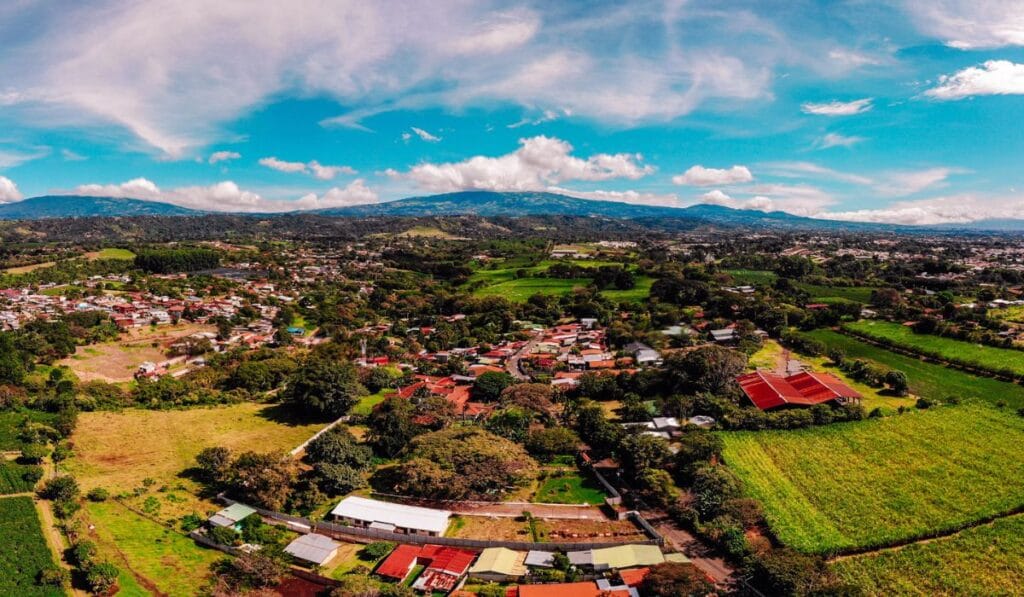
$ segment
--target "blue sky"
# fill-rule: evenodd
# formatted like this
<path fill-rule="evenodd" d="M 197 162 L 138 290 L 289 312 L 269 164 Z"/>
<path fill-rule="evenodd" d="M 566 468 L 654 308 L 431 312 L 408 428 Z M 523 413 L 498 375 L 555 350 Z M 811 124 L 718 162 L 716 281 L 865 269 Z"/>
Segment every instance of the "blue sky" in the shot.
<path fill-rule="evenodd" d="M 57 192 L 125 196 L 217 210 L 270 211 L 350 205 L 465 189 L 552 190 L 586 198 L 681 206 L 704 202 L 821 217 L 925 224 L 1024 215 L 1024 2 L 982 0 L 687 2 L 425 2 L 165 0 L 75 2 L 10 0 L 0 5 L 0 202 Z"/>

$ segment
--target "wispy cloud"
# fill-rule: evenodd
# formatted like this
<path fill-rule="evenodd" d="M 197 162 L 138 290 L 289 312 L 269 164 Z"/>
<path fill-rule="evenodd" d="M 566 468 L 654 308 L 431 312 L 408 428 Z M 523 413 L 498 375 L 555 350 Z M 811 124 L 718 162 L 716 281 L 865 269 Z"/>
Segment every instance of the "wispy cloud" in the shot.
<path fill-rule="evenodd" d="M 434 143 L 438 142 L 442 140 L 440 137 L 436 136 L 421 128 L 415 127 L 410 127 L 412 132 L 416 134 L 421 140 Z"/>
<path fill-rule="evenodd" d="M 1003 60 L 990 60 L 977 67 L 969 67 L 954 74 L 941 76 L 937 86 L 924 92 L 925 96 L 940 100 L 956 100 L 979 95 L 1024 95 L 1024 64 L 1018 64 Z"/>
<path fill-rule="evenodd" d="M 241 154 L 233 151 L 218 151 L 211 154 L 208 160 L 209 165 L 215 164 L 221 162 L 229 161 L 241 158 Z"/>
<path fill-rule="evenodd" d="M 837 133 L 827 133 L 816 141 L 815 147 L 819 149 L 826 149 L 836 147 L 851 147 L 866 140 L 864 137 L 856 136 L 847 136 Z"/>
<path fill-rule="evenodd" d="M 311 174 L 321 180 L 330 180 L 334 178 L 339 174 L 343 174 L 352 175 L 358 172 L 349 166 L 329 166 L 323 165 L 315 160 L 308 162 L 292 162 L 281 160 L 272 156 L 270 157 L 261 158 L 258 162 L 262 166 L 285 173 L 302 173 Z"/>
<path fill-rule="evenodd" d="M 801 108 L 804 113 L 815 115 L 819 115 L 833 117 L 854 115 L 863 113 L 872 109 L 872 98 L 865 98 L 856 100 L 844 102 L 838 100 L 825 103 L 814 103 L 810 102 L 802 104 Z"/>

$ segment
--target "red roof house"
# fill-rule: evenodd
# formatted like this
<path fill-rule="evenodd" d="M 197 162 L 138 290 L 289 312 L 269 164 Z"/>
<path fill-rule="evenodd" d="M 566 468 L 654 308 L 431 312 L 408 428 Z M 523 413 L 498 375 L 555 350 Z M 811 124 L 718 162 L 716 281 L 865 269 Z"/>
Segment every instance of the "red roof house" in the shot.
<path fill-rule="evenodd" d="M 763 371 L 756 371 L 736 378 L 740 388 L 756 407 L 762 410 L 793 406 L 808 406 L 835 401 L 841 403 L 860 400 L 861 395 L 833 375 L 826 373 L 802 372 L 786 377 Z"/>
<path fill-rule="evenodd" d="M 375 571 L 377 575 L 400 582 L 406 578 L 416 564 L 417 558 L 421 551 L 421 546 L 402 544 L 394 549 L 381 563 Z"/>

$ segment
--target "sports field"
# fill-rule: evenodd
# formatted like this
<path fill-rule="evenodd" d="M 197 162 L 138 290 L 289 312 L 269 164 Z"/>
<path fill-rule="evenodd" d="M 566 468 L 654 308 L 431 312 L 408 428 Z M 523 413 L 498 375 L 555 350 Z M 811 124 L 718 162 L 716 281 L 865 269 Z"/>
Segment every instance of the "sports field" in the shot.
<path fill-rule="evenodd" d="M 901 370 L 907 374 L 912 392 L 917 395 L 937 400 L 942 400 L 951 396 L 963 398 L 977 398 L 993 403 L 1004 402 L 1013 409 L 1024 407 L 1024 387 L 990 378 L 980 377 L 935 363 L 929 363 L 919 359 L 898 354 L 831 330 L 820 329 L 804 334 L 809 337 L 820 341 L 830 348 L 841 348 L 849 359 L 862 359 L 873 362 L 887 368 Z"/>
<path fill-rule="evenodd" d="M 1024 473 L 1024 461 L 1017 456 L 1024 438 L 1024 419 L 1015 413 L 981 404 L 967 404 L 956 407 L 942 407 L 879 419 L 790 431 L 723 432 L 725 463 L 742 478 L 747 493 L 763 503 L 770 526 L 781 542 L 802 551 L 827 554 L 892 544 L 955 529 L 1024 506 L 1024 486 L 1018 481 Z"/>
<path fill-rule="evenodd" d="M 909 595 L 929 596 L 940 595 L 1008 595 L 1018 593 L 1024 584 L 1024 514 L 999 519 L 989 524 L 965 530 L 952 536 L 886 551 L 841 559 L 832 564 L 832 568 L 840 578 L 863 589 L 870 596 Z"/>
<path fill-rule="evenodd" d="M 1018 376 L 1024 375 L 1024 351 L 982 345 L 934 335 L 916 333 L 909 327 L 895 323 L 880 321 L 859 321 L 845 324 L 843 328 L 876 340 L 932 357 L 963 364 L 994 372 L 1008 371 Z"/>

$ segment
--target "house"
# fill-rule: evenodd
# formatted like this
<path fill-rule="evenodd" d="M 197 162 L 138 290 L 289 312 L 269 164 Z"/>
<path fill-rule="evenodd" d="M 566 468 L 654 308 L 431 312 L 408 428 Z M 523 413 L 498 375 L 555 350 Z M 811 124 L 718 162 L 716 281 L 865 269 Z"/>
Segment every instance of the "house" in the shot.
<path fill-rule="evenodd" d="M 416 561 L 427 566 L 412 585 L 414 589 L 430 593 L 438 592 L 447 593 L 451 592 L 466 573 L 470 565 L 476 557 L 476 552 L 445 546 L 428 545 L 423 547 L 419 556 Z"/>
<path fill-rule="evenodd" d="M 734 328 L 723 328 L 723 329 L 710 330 L 710 335 L 715 342 L 722 343 L 727 343 L 735 341 L 737 338 L 736 332 Z"/>
<path fill-rule="evenodd" d="M 842 404 L 849 402 L 858 402 L 861 398 L 861 394 L 848 386 L 838 378 L 828 373 L 804 371 L 785 377 L 762 370 L 737 377 L 740 388 L 755 406 L 762 410 L 768 410 L 782 407 L 809 406 L 831 402 Z"/>
<path fill-rule="evenodd" d="M 527 573 L 525 562 L 527 553 L 501 547 L 496 548 L 486 548 L 480 554 L 477 560 L 468 571 L 470 576 L 484 580 L 499 582 L 506 582 L 519 579 Z"/>
<path fill-rule="evenodd" d="M 532 550 L 527 553 L 524 563 L 527 567 L 554 568 L 554 552 L 548 551 Z"/>
<path fill-rule="evenodd" d="M 400 582 L 406 578 L 417 564 L 417 559 L 422 550 L 422 546 L 402 544 L 396 547 L 380 564 L 374 572 L 377 575 L 389 580 Z"/>
<path fill-rule="evenodd" d="M 566 553 L 570 561 L 573 565 L 591 567 L 597 571 L 601 571 L 613 569 L 623 569 L 656 565 L 666 561 L 659 547 L 655 545 L 634 544 Z"/>
<path fill-rule="evenodd" d="M 249 516 L 256 513 L 256 510 L 246 505 L 240 503 L 236 503 L 221 510 L 212 516 L 208 521 L 211 525 L 221 527 L 229 527 L 237 529 L 240 522 Z"/>
<path fill-rule="evenodd" d="M 336 556 L 341 544 L 326 536 L 312 533 L 299 536 L 285 547 L 284 551 L 299 560 L 318 566 L 324 565 Z"/>
<path fill-rule="evenodd" d="M 407 534 L 440 536 L 447 530 L 451 515 L 450 511 L 419 507 L 380 501 L 356 496 L 350 496 L 343 499 L 331 512 L 334 518 L 356 526 Z"/>
<path fill-rule="evenodd" d="M 545 584 L 519 585 L 508 592 L 506 597 L 629 597 L 630 593 L 625 590 L 602 591 L 593 580 L 585 582 Z"/>
<path fill-rule="evenodd" d="M 662 364 L 662 358 L 659 352 L 647 345 L 639 342 L 633 342 L 625 347 L 625 351 L 629 353 L 634 357 L 636 364 L 641 366 L 648 365 L 652 365 L 656 366 Z"/>

